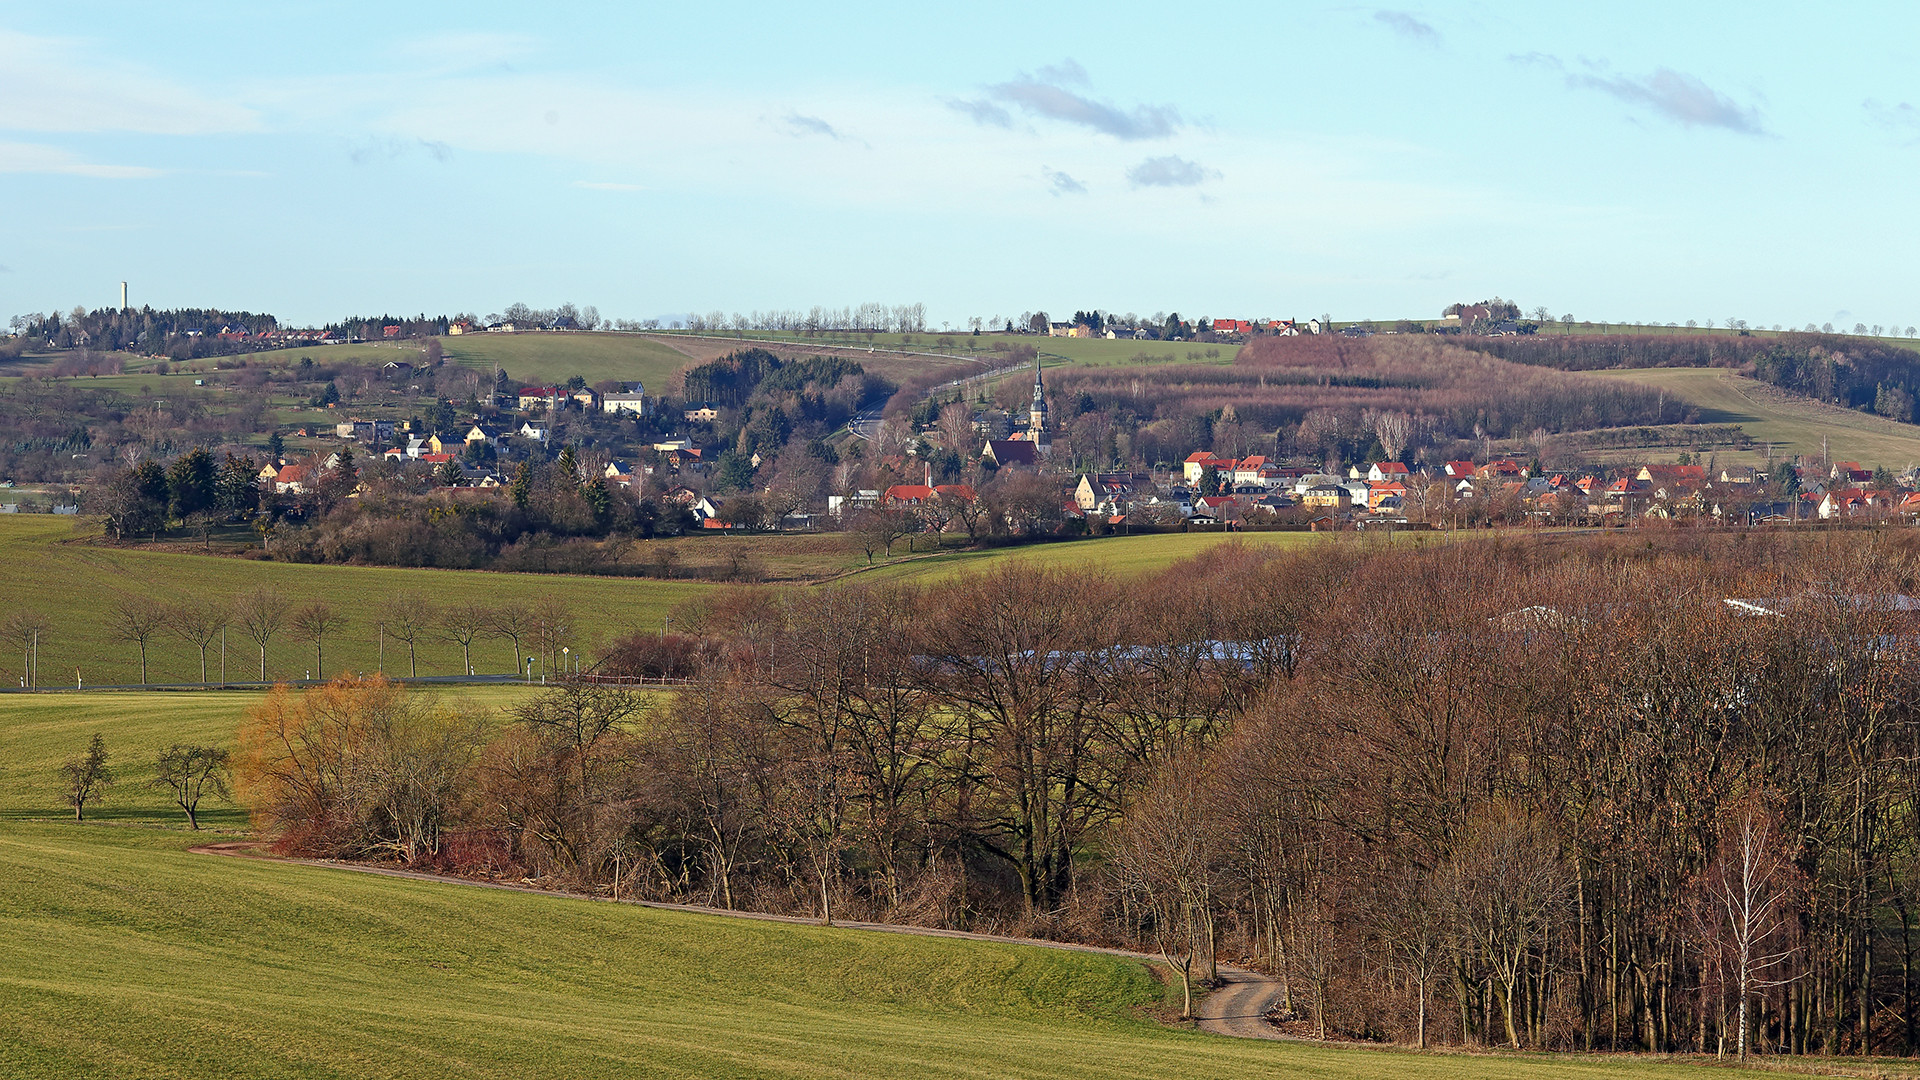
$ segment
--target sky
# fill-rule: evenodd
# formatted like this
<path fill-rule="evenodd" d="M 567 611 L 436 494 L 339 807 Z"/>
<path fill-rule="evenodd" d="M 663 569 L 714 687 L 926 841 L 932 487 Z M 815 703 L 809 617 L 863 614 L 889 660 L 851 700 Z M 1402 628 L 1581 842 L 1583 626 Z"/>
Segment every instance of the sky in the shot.
<path fill-rule="evenodd" d="M 1920 148 L 1920 6 L 1856 4 L 1821 10 L 1779 3 L 1468 3 L 1397 7 L 1281 3 L 669 4 L 94 2 L 0 0 L 0 315 L 112 305 L 126 279 L 135 305 L 263 310 L 304 326 L 356 314 L 477 313 L 570 301 L 618 318 L 920 301 L 934 324 L 1078 309 L 1234 317 L 1432 318 L 1447 305 L 1494 295 L 1590 321 L 1746 320 L 1756 325 L 1920 323 L 1909 267 L 1920 237 L 1912 200 Z"/>

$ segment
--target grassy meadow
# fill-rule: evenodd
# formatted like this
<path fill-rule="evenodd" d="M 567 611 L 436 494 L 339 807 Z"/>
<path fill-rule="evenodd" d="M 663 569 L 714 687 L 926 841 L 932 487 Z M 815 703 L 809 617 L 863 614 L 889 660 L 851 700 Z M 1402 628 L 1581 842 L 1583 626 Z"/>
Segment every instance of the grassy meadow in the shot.
<path fill-rule="evenodd" d="M 325 641 L 326 673 L 376 670 L 380 662 L 375 613 L 386 598 L 399 591 L 418 591 L 436 605 L 530 603 L 543 596 L 557 596 L 573 606 L 576 648 L 602 643 L 633 628 L 656 629 L 674 608 L 711 585 L 634 579 L 349 566 L 314 566 L 99 545 L 85 542 L 99 527 L 91 520 L 24 514 L 0 519 L 0 591 L 10 609 L 25 608 L 46 615 L 53 627 L 40 641 L 40 684 L 72 687 L 77 673 L 89 686 L 138 682 L 138 659 L 134 646 L 115 637 L 108 623 L 115 599 L 132 592 L 168 599 L 226 600 L 266 584 L 297 604 L 320 599 L 350 617 L 348 628 Z M 180 640 L 161 636 L 150 645 L 150 680 L 156 682 L 198 681 L 198 652 Z M 268 647 L 268 678 L 299 679 L 311 668 L 313 652 L 284 630 Z M 460 646 L 436 637 L 418 643 L 420 675 L 459 674 Z M 249 681 L 258 675 L 258 652 L 236 627 L 228 633 L 228 677 Z M 474 647 L 474 668 L 481 673 L 509 673 L 515 668 L 511 642 L 485 637 Z M 16 685 L 24 658 L 10 643 L 0 648 L 0 680 Z M 384 659 L 388 674 L 407 674 L 405 647 L 388 637 Z M 217 645 L 210 652 L 210 677 L 217 679 Z"/>
<path fill-rule="evenodd" d="M 478 333 L 440 338 L 444 353 L 450 359 L 490 375 L 496 362 L 521 384 L 557 383 L 577 374 L 591 384 L 606 380 L 641 381 L 649 394 L 678 393 L 676 372 L 691 362 L 688 354 L 656 339 L 625 333 L 531 333 L 497 334 Z"/>
<path fill-rule="evenodd" d="M 161 750 L 176 743 L 234 748 L 238 729 L 267 692 L 254 690 L 165 692 L 118 691 L 0 696 L 0 821 L 69 818 L 58 771 L 62 763 L 82 752 L 95 732 L 102 735 L 119 780 L 98 805 L 88 807 L 87 819 L 146 826 L 183 827 L 185 818 L 164 792 L 145 785 L 153 762 Z M 498 718 L 507 709 L 540 693 L 539 687 L 514 684 L 413 687 L 408 692 L 469 711 Z M 245 815 L 239 808 L 210 799 L 200 807 L 203 828 L 245 828 Z"/>
<path fill-rule="evenodd" d="M 1774 443 L 1774 460 L 1795 454 L 1819 454 L 1824 436 L 1834 460 L 1854 460 L 1899 471 L 1920 462 L 1920 427 L 1791 395 L 1759 381 L 1719 368 L 1653 368 L 1589 372 L 1591 376 L 1633 382 L 1662 389 L 1700 408 L 1700 424 L 1737 424 L 1758 443 Z M 1765 465 L 1765 447 L 1746 452 L 1719 451 L 1715 456 L 1720 465 L 1737 464 Z M 1668 447 L 1660 456 L 1669 458 L 1675 451 Z"/>

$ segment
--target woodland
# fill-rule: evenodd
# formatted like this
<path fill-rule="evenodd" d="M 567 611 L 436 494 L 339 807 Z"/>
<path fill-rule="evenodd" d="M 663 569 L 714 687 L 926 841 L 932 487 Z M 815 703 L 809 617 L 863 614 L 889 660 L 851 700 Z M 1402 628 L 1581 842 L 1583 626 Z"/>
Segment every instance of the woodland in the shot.
<path fill-rule="evenodd" d="M 1218 549 L 1137 580 L 1017 563 L 939 584 L 722 590 L 675 615 L 676 635 L 639 633 L 613 648 L 594 675 L 675 673 L 685 684 L 661 695 L 582 678 L 495 720 L 412 699 L 378 680 L 275 695 L 247 722 L 235 774 L 258 826 L 288 853 L 393 861 L 458 874 L 733 908 L 1007 932 L 1145 948 L 1194 986 L 1222 959 L 1259 966 L 1284 980 L 1283 1016 L 1311 1034 L 1418 1044 L 1594 1050 L 1902 1054 L 1920 1049 L 1913 928 L 1920 887 L 1920 562 L 1905 541 L 1868 533 L 1813 537 L 1677 532 L 1653 536 Z"/>

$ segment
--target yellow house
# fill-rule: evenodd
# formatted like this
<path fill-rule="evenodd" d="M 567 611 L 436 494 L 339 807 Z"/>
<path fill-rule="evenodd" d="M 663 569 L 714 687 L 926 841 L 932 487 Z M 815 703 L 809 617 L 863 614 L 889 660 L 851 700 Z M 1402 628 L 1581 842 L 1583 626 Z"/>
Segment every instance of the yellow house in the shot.
<path fill-rule="evenodd" d="M 1302 499 L 1303 504 L 1309 508 L 1342 510 L 1351 508 L 1352 498 L 1350 491 L 1345 487 L 1337 485 L 1318 485 L 1307 489 L 1304 493 Z"/>

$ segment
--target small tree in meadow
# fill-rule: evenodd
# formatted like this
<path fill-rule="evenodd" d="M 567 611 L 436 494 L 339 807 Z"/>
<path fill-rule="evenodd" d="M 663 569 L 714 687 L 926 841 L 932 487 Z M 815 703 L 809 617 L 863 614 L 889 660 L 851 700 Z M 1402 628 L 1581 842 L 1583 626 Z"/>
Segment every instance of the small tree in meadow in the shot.
<path fill-rule="evenodd" d="M 98 801 L 105 789 L 114 783 L 115 775 L 110 766 L 103 736 L 97 732 L 92 736 L 86 753 L 70 759 L 62 766 L 61 772 L 65 782 L 68 803 L 74 808 L 76 821 L 84 820 L 84 809 L 87 804 Z"/>

